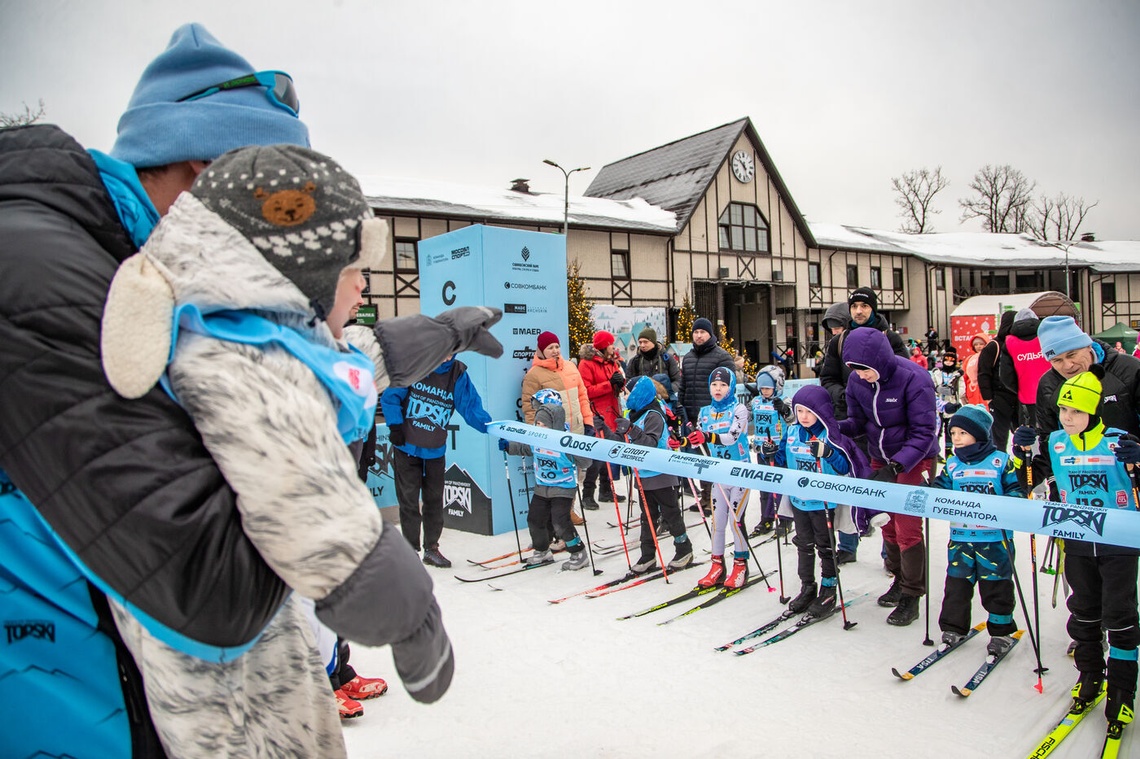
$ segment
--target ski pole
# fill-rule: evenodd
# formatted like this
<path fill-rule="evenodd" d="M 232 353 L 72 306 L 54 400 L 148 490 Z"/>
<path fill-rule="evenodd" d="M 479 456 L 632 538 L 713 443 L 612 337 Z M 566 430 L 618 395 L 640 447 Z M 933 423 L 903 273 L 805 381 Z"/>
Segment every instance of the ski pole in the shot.
<path fill-rule="evenodd" d="M 1037 566 L 1036 533 L 1030 533 L 1030 554 L 1031 558 L 1034 624 L 1038 635 L 1038 642 L 1034 643 L 1038 667 L 1037 671 L 1039 676 L 1038 691 L 1043 692 L 1040 678 L 1042 673 L 1048 670 L 1042 666 L 1040 655 L 1040 641 L 1039 588 Z M 1027 498 L 1033 500 L 1033 490 L 1032 449 L 1021 449 L 1026 455 L 1026 470 Z M 1031 643 L 1034 640 L 1033 631 L 1030 630 Z"/>
<path fill-rule="evenodd" d="M 835 559 L 836 555 L 836 542 L 833 530 L 833 508 L 824 500 L 824 507 L 829 546 L 835 572 L 837 588 L 841 613 L 845 630 L 851 630 L 857 623 L 848 620 L 847 616 L 839 566 Z M 816 457 L 817 472 L 823 475 L 822 458 Z M 808 442 L 819 442 L 814 434 Z M 822 561 L 821 563 L 821 574 L 822 572 Z"/>
<path fill-rule="evenodd" d="M 516 510 L 513 497 L 513 489 L 509 472 L 509 464 L 508 453 L 504 449 L 503 453 L 505 470 L 510 506 L 515 533 L 517 548 L 521 560 L 522 552 Z"/>
<path fill-rule="evenodd" d="M 933 646 L 934 642 L 930 635 L 930 543 L 929 519 L 927 516 L 924 520 L 923 542 L 924 544 L 924 567 L 925 611 L 925 638 L 922 645 L 929 646 Z"/>
<path fill-rule="evenodd" d="M 650 533 L 662 570 L 663 577 L 667 584 L 671 582 L 669 578 L 666 563 L 665 563 L 657 535 L 657 531 L 649 509 L 649 504 L 645 496 L 645 491 L 637 468 L 631 469 L 635 479 L 642 507 L 642 531 L 648 529 Z M 628 436 L 625 441 L 628 443 Z"/>
<path fill-rule="evenodd" d="M 781 537 L 779 533 L 779 505 L 778 501 L 773 516 L 774 528 L 774 534 L 777 551 L 777 557 L 780 589 L 779 592 L 779 603 L 786 604 L 791 598 L 785 594 L 785 588 L 782 561 L 782 556 Z M 764 457 L 761 449 L 759 457 L 764 465 L 772 466 L 772 462 Z M 769 497 L 775 499 L 775 494 L 764 494 Z M 761 516 L 763 520 L 763 506 L 761 509 Z"/>
<path fill-rule="evenodd" d="M 735 504 L 732 504 L 723 488 L 722 483 L 715 483 L 721 497 L 726 503 L 730 504 L 729 509 L 732 518 L 737 526 L 737 530 L 740 534 L 745 546 L 748 550 L 756 565 L 759 572 L 767 587 L 769 592 L 775 592 L 760 564 L 757 554 L 752 548 L 740 519 L 737 518 L 740 507 L 751 490 L 745 489 Z"/>
<path fill-rule="evenodd" d="M 629 555 L 626 537 L 626 527 L 622 520 L 620 507 L 614 487 L 614 482 L 613 475 L 608 462 L 605 463 L 606 474 L 609 479 L 611 487 L 611 495 L 615 507 L 615 511 L 625 557 L 627 561 L 627 567 L 632 573 L 632 563 Z M 585 520 L 585 509 L 583 509 L 583 520 Z M 604 439 L 604 433 L 597 436 Z M 580 493 L 578 498 L 581 499 Z"/>
<path fill-rule="evenodd" d="M 1038 676 L 1038 682 L 1035 688 L 1039 693 L 1043 693 L 1042 674 L 1049 669 L 1043 666 L 1040 654 L 1040 647 L 1034 631 L 1035 626 L 1039 627 L 1039 622 L 1035 625 L 1030 623 L 1029 613 L 1016 567 L 1014 551 L 1012 544 L 1013 537 L 1012 532 L 1002 530 L 1002 542 L 1009 555 L 1015 586 L 1022 606 L 1031 643 L 1033 647 L 1037 662 L 1037 668 L 1035 672 Z"/>
<path fill-rule="evenodd" d="M 582 516 L 583 522 L 582 526 L 586 537 L 586 548 L 590 561 L 593 576 L 601 575 L 602 571 L 597 569 L 594 561 L 594 557 L 588 529 L 588 519 L 584 508 Z M 582 498 L 580 487 L 575 476 L 576 487 L 579 503 Z M 573 526 L 571 522 L 571 530 Z M 571 503 L 571 509 L 573 508 Z"/>

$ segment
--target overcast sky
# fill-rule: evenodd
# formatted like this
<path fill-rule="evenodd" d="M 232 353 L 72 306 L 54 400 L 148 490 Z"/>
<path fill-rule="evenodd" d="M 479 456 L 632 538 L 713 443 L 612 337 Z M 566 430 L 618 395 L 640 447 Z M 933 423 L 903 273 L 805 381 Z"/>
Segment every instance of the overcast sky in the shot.
<path fill-rule="evenodd" d="M 44 99 L 48 120 L 60 124 L 88 147 L 108 149 L 138 75 L 182 22 L 198 21 L 260 69 L 282 68 L 294 76 L 314 145 L 357 173 L 506 186 L 513 177 L 529 177 L 535 190 L 562 193 L 563 176 L 541 160 L 594 168 L 571 179 L 571 193 L 581 194 L 602 165 L 746 116 L 751 118 L 800 209 L 811 220 L 895 230 L 900 224 L 889 180 L 909 169 L 941 166 L 951 185 L 939 198 L 936 231 L 978 231 L 977 221 L 960 226 L 957 200 L 967 195 L 970 178 L 983 164 L 1010 164 L 1038 183 L 1038 190 L 1100 200 L 1082 228 L 1104 239 L 1140 239 L 1140 4 L 1134 0 L 962 0 L 952 3 L 888 0 L 810 2 L 629 0 L 556 2 L 316 0 L 153 2 L 136 0 L 0 0 L 0 112 L 11 113 Z"/>

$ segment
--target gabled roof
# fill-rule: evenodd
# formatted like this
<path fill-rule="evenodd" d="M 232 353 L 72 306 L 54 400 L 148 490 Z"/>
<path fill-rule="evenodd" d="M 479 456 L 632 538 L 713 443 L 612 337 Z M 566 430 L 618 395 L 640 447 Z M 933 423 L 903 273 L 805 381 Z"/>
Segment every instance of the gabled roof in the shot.
<path fill-rule="evenodd" d="M 810 247 L 815 247 L 814 238 L 750 120 L 744 118 L 701 133 L 687 137 L 604 166 L 587 189 L 586 196 L 626 199 L 638 197 L 676 214 L 678 232 L 687 225 L 698 204 L 704 198 L 722 165 L 729 159 L 729 152 L 742 133 L 746 131 L 755 148 L 761 163 L 776 186 L 780 197 L 790 210 L 793 220 Z"/>

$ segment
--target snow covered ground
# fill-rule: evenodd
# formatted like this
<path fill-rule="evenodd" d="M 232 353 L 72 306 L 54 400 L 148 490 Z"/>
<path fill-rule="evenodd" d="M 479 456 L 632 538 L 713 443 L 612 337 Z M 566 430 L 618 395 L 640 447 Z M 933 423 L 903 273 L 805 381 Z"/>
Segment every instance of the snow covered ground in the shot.
<path fill-rule="evenodd" d="M 559 572 L 559 564 L 488 583 L 461 584 L 452 575 L 480 572 L 464 559 L 484 559 L 514 549 L 514 534 L 484 537 L 446 530 L 441 547 L 456 567 L 432 572 L 457 659 L 455 679 L 443 701 L 429 707 L 412 702 L 397 682 L 389 650 L 354 647 L 353 663 L 362 674 L 388 678 L 392 688 L 385 697 L 365 702 L 365 715 L 343 725 L 351 758 L 407 757 L 453 759 L 460 757 L 754 757 L 1026 757 L 1065 710 L 1076 674 L 1066 650 L 1064 600 L 1051 609 L 1052 576 L 1039 574 L 1045 666 L 1044 695 L 1036 691 L 1035 659 L 1028 635 L 974 694 L 965 700 L 951 692 L 951 684 L 963 685 L 984 659 L 985 634 L 910 682 L 894 678 L 890 668 L 906 669 L 926 655 L 924 617 L 906 629 L 888 626 L 875 598 L 890 585 L 878 556 L 878 534 L 862 542 L 858 562 L 843 567 L 842 584 L 857 626 L 845 632 L 838 615 L 788 640 L 743 657 L 711 650 L 774 618 L 784 607 L 760 584 L 716 606 L 662 627 L 656 624 L 679 611 L 675 608 L 623 622 L 615 619 L 689 590 L 705 567 L 681 572 L 668 586 L 660 580 L 597 599 L 575 598 L 553 606 L 548 601 L 620 576 L 627 570 L 622 552 L 596 559 L 604 574 Z M 1098 755 L 1105 723 L 1099 711 L 1088 718 L 1051 756 L 1062 758 Z M 938 640 L 937 620 L 946 563 L 947 522 L 933 522 L 931 636 Z M 611 509 L 591 513 L 591 538 L 611 542 L 618 539 Z M 1031 591 L 1029 538 L 1018 534 L 1018 567 L 1027 599 Z M 794 546 L 783 547 L 786 593 L 796 592 Z M 690 530 L 700 559 L 707 563 L 708 538 L 700 525 Z M 777 569 L 776 545 L 761 547 L 760 561 L 768 572 Z M 1140 755 L 1140 741 L 1127 733 L 1121 756 Z M 986 617 L 976 597 L 974 623 Z M 1047 541 L 1038 540 L 1039 558 Z"/>

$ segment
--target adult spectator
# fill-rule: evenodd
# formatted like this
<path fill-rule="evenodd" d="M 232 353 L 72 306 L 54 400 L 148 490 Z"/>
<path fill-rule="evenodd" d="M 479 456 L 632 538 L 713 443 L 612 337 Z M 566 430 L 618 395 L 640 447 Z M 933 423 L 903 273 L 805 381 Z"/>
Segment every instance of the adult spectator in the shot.
<path fill-rule="evenodd" d="M 993 421 L 991 432 L 994 444 L 1000 451 L 1007 452 L 1010 432 L 1017 417 L 1017 398 L 1016 391 L 1006 386 L 1001 380 L 999 373 L 999 363 L 1006 350 L 1005 343 L 1013 325 L 1017 313 L 1011 310 L 1003 312 L 995 339 L 987 343 L 978 356 L 977 363 L 977 383 L 982 398 L 988 402 Z"/>
<path fill-rule="evenodd" d="M 0 496 L 5 519 L 0 528 L 0 570 L 6 585 L 5 604 L 25 618 L 49 621 L 64 640 L 83 641 L 83 647 L 22 645 L 21 652 L 36 658 L 0 675 L 21 697 L 4 705 L 9 753 L 125 756 L 273 754 L 285 746 L 298 755 L 345 756 L 345 748 L 326 674 L 312 650 L 312 635 L 287 586 L 245 531 L 238 503 L 185 412 L 158 387 L 129 402 L 111 390 L 102 365 L 100 322 L 111 279 L 210 162 L 249 143 L 307 145 L 308 139 L 288 77 L 253 78 L 254 67 L 194 23 L 177 29 L 167 49 L 148 66 L 136 88 L 110 154 L 86 151 L 56 126 L 34 125 L 0 131 L 0 383 Z M 414 620 L 438 612 L 433 601 L 399 615 L 407 625 L 394 647 L 400 672 L 406 647 L 428 642 Z M 466 348 L 472 333 L 489 336 L 484 318 L 478 326 L 421 317 L 450 337 L 443 352 Z M 450 659 L 434 679 L 414 675 L 405 682 L 418 699 L 436 699 L 450 678 Z M 404 322 L 388 343 L 415 356 L 433 342 Z M 319 555 L 345 554 L 334 545 L 314 545 L 310 531 L 295 529 L 287 534 L 296 549 Z M 176 659 L 197 683 L 172 682 L 171 669 L 149 667 L 154 658 Z M 384 380 L 403 381 L 398 367 L 386 366 Z M 318 612 L 337 630 L 343 619 L 329 620 L 323 599 Z M 405 368 L 416 374 L 431 369 L 411 360 Z M 61 687 L 84 697 L 58 700 Z M 309 323 L 324 331 L 315 305 Z M 135 332 L 137 346 L 155 344 Z M 411 562 L 422 580 L 429 582 L 423 567 Z"/>
<path fill-rule="evenodd" d="M 821 383 L 832 397 L 836 418 L 840 420 L 846 418 L 846 387 L 851 372 L 842 359 L 842 348 L 845 341 L 853 330 L 866 327 L 883 332 L 888 338 L 893 352 L 904 359 L 909 357 L 901 335 L 889 329 L 889 324 L 877 311 L 877 296 L 871 288 L 861 287 L 853 291 L 847 302 L 849 319 L 845 324 L 844 331 L 830 341 L 825 352 L 824 365 L 820 375 Z"/>
<path fill-rule="evenodd" d="M 866 433 L 874 479 L 911 485 L 923 484 L 937 453 L 935 394 L 931 377 L 925 370 L 893 352 L 889 339 L 883 332 L 873 329 L 855 329 L 848 336 L 843 347 L 843 360 L 852 370 L 846 390 L 848 418 L 840 422 L 840 431 L 849 436 Z M 888 570 L 895 576 L 889 590 L 878 599 L 879 605 L 896 607 L 887 620 L 891 625 L 906 626 L 918 618 L 918 600 L 925 592 L 925 560 L 921 517 L 893 512 L 888 523 L 882 527 Z"/>
<path fill-rule="evenodd" d="M 1040 321 L 1032 309 L 1026 308 L 1017 312 L 1005 341 L 1005 349 L 999 359 L 999 378 L 1004 385 L 1017 394 L 1019 424 L 1032 426 L 1036 423 L 1035 408 L 1038 385 L 1042 376 L 1051 368 L 1049 361 L 1043 356 L 1037 334 Z"/>
<path fill-rule="evenodd" d="M 1061 384 L 1087 370 L 1095 363 L 1103 367 L 1102 396 L 1099 416 L 1105 426 L 1119 429 L 1140 437 L 1140 360 L 1116 352 L 1107 344 L 1088 336 L 1070 316 L 1050 316 L 1041 321 L 1037 332 L 1043 356 L 1050 362 L 1051 368 L 1042 376 L 1037 388 L 1036 409 L 1036 431 L 1024 425 L 1015 431 L 1014 445 L 1023 449 L 1030 448 L 1036 439 L 1047 441 L 1051 433 L 1061 428 L 1058 415 L 1057 398 Z M 1034 459 L 1035 482 L 1043 482 L 1052 472 L 1047 451 Z"/>
<path fill-rule="evenodd" d="M 613 430 L 621 412 L 619 396 L 627 381 L 619 363 L 614 334 L 604 330 L 598 330 L 594 335 L 589 349 L 583 347 L 578 367 L 593 412 L 609 430 Z M 588 509 L 596 509 L 600 506 L 594 496 L 596 489 L 602 501 L 609 502 L 614 498 L 610 476 L 606 472 L 607 461 L 592 460 L 585 473 L 582 488 L 582 507 Z"/>
<path fill-rule="evenodd" d="M 735 367 L 733 357 L 719 345 L 714 337 L 714 327 L 709 319 L 701 317 L 694 320 L 692 331 L 692 349 L 682 358 L 680 403 L 684 416 L 683 423 L 696 424 L 701 408 L 710 404 L 709 377 L 714 369 L 722 366 L 734 373 Z M 711 482 L 702 482 L 700 504 L 705 513 L 711 513 Z"/>
<path fill-rule="evenodd" d="M 680 391 L 681 368 L 678 362 L 666 353 L 664 345 L 658 342 L 657 333 L 651 328 L 647 327 L 639 333 L 637 343 L 639 352 L 627 362 L 627 382 L 637 376 L 647 376 L 666 375 L 669 381 L 666 391 L 670 396 Z"/>
<path fill-rule="evenodd" d="M 938 337 L 938 333 L 931 324 L 924 335 L 927 341 L 927 351 L 931 353 L 937 350 Z"/>
<path fill-rule="evenodd" d="M 530 400 L 539 390 L 554 389 L 562 396 L 562 407 L 566 412 L 566 423 L 570 425 L 570 431 L 577 435 L 594 435 L 594 412 L 590 411 L 590 401 L 577 366 L 562 357 L 562 346 L 554 332 L 544 332 L 538 336 L 538 345 L 522 383 L 522 401 L 523 415 L 527 424 L 534 424 L 534 409 Z"/>

